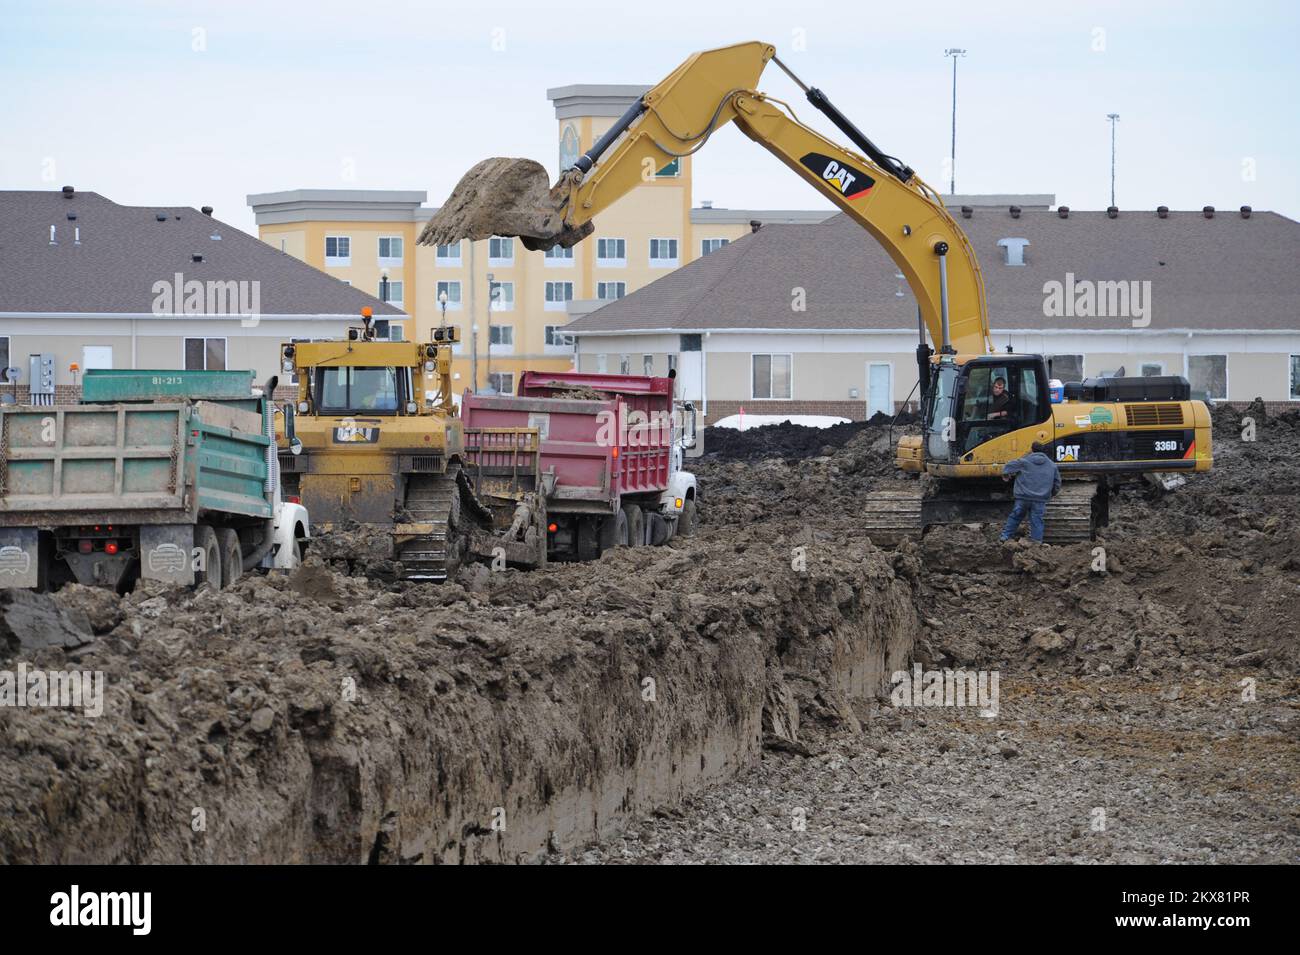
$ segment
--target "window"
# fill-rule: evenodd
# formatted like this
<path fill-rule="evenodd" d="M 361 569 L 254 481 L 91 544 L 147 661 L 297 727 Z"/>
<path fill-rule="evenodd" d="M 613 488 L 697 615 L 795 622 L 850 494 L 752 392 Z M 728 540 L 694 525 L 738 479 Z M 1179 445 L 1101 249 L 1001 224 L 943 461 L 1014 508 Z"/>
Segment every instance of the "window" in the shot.
<path fill-rule="evenodd" d="M 602 238 L 597 240 L 597 258 L 596 265 L 600 267 L 624 267 L 626 263 L 626 240 L 621 238 Z"/>
<path fill-rule="evenodd" d="M 385 285 L 381 279 L 378 289 L 378 296 L 381 301 L 385 301 L 391 304 L 399 305 L 403 304 L 404 284 L 402 281 L 395 281 L 389 280 L 387 283 L 387 290 L 385 298 Z"/>
<path fill-rule="evenodd" d="M 491 326 L 490 335 L 490 345 L 513 347 L 513 326 L 495 324 Z"/>
<path fill-rule="evenodd" d="M 378 249 L 379 265 L 400 265 L 403 259 L 403 237 L 393 236 L 391 237 L 378 237 Z"/>
<path fill-rule="evenodd" d="M 0 336 L 0 380 L 8 381 L 8 370 L 10 367 L 10 340 L 8 336 Z"/>
<path fill-rule="evenodd" d="M 399 406 L 397 369 L 393 367 L 368 367 L 342 366 L 317 369 L 317 386 L 315 390 L 321 412 L 395 412 Z"/>
<path fill-rule="evenodd" d="M 792 355 L 761 355 L 757 354 L 752 356 L 752 397 L 756 399 L 790 399 L 792 395 L 791 371 Z"/>
<path fill-rule="evenodd" d="M 626 292 L 626 282 L 597 282 L 597 298 L 600 300 L 610 301 L 619 299 L 625 296 Z"/>
<path fill-rule="evenodd" d="M 500 237 L 492 237 L 489 241 L 489 265 L 506 266 L 513 265 L 514 255 L 514 243 L 512 238 Z"/>
<path fill-rule="evenodd" d="M 1051 355 L 1049 357 L 1050 377 L 1065 382 L 1075 382 L 1083 380 L 1083 355 Z"/>
<path fill-rule="evenodd" d="M 461 263 L 461 241 L 454 244 L 436 246 L 435 265 L 443 267 L 459 267 Z"/>
<path fill-rule="evenodd" d="M 683 334 L 679 336 L 679 351 L 684 352 L 695 352 L 702 351 L 702 334 Z"/>
<path fill-rule="evenodd" d="M 1140 365 L 1140 375 L 1143 377 L 1149 377 L 1162 376 L 1164 373 L 1164 367 L 1162 363 L 1155 363 L 1145 362 Z"/>
<path fill-rule="evenodd" d="M 677 239 L 650 239 L 650 267 L 676 267 L 678 263 L 678 248 Z"/>
<path fill-rule="evenodd" d="M 514 374 L 505 372 L 493 372 L 488 375 L 488 384 L 490 388 L 500 394 L 513 394 L 514 390 Z"/>
<path fill-rule="evenodd" d="M 1203 396 L 1208 399 L 1225 399 L 1227 390 L 1227 364 L 1226 355 L 1187 355 L 1188 376 L 1193 397 Z"/>
<path fill-rule="evenodd" d="M 573 265 L 574 259 L 574 253 L 573 248 L 564 248 L 558 245 L 546 250 L 544 260 L 546 267 L 569 267 Z"/>
<path fill-rule="evenodd" d="M 1290 385 L 1289 396 L 1291 400 L 1300 400 L 1300 355 L 1291 355 L 1289 359 L 1290 363 Z M 5 339 L 5 353 L 7 356 L 7 339 Z M 4 362 L 7 366 L 7 357 Z"/>
<path fill-rule="evenodd" d="M 729 244 L 730 240 L 725 238 L 707 238 L 702 240 L 701 245 L 701 256 L 706 255 L 720 248 Z"/>
<path fill-rule="evenodd" d="M 667 356 L 667 366 L 670 374 L 676 371 L 678 362 L 678 355 L 670 353 Z"/>
<path fill-rule="evenodd" d="M 84 345 L 83 350 L 83 356 L 81 366 L 82 371 L 93 369 L 111 369 L 113 365 L 113 350 L 111 345 Z"/>
<path fill-rule="evenodd" d="M 573 299 L 573 282 L 565 282 L 547 281 L 545 285 L 545 302 L 544 309 L 550 311 L 564 311 L 567 307 L 566 303 Z"/>
<path fill-rule="evenodd" d="M 491 310 L 496 311 L 508 311 L 513 310 L 514 302 L 514 282 L 496 282 L 492 288 Z"/>
<path fill-rule="evenodd" d="M 596 356 L 597 372 L 602 374 L 607 373 L 608 361 L 608 354 L 599 354 Z"/>
<path fill-rule="evenodd" d="M 455 280 L 453 281 L 440 281 L 436 282 L 435 300 L 441 310 L 442 296 L 446 294 L 446 310 L 459 310 L 462 304 L 461 281 Z"/>
<path fill-rule="evenodd" d="M 373 324 L 375 333 L 377 339 L 399 342 L 404 340 L 403 324 L 385 319 L 376 319 Z"/>
<path fill-rule="evenodd" d="M 648 377 L 653 376 L 654 370 L 654 360 L 653 355 L 648 354 L 643 355 L 642 370 L 643 375 Z"/>
<path fill-rule="evenodd" d="M 562 326 L 552 325 L 544 325 L 545 343 L 546 347 L 558 347 L 571 348 L 574 342 L 573 336 L 560 330 Z"/>
<path fill-rule="evenodd" d="M 226 370 L 226 338 L 184 338 L 184 370 Z"/>
<path fill-rule="evenodd" d="M 625 375 L 629 375 L 631 372 L 631 360 L 630 355 L 620 355 L 620 374 Z"/>
<path fill-rule="evenodd" d="M 330 266 L 346 266 L 351 264 L 350 257 L 350 236 L 326 236 L 325 241 L 325 265 Z"/>

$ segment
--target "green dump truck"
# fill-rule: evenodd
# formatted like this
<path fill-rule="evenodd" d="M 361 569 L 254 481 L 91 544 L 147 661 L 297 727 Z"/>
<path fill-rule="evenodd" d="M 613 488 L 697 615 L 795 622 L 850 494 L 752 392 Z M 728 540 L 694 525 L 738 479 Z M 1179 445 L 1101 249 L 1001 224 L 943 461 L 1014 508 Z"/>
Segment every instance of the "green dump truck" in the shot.
<path fill-rule="evenodd" d="M 55 588 L 68 581 L 126 590 L 138 579 L 223 588 L 254 567 L 296 567 L 309 536 L 308 514 L 298 502 L 282 500 L 274 435 L 274 378 L 261 390 L 254 390 L 252 371 L 88 370 L 84 375 L 81 405 L 0 405 L 0 588 Z"/>

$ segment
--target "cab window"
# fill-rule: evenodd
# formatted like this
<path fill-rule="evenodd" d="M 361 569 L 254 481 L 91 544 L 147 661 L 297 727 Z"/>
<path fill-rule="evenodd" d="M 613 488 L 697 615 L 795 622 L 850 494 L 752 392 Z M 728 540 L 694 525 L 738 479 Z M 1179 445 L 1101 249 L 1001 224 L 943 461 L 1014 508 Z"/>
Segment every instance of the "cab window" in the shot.
<path fill-rule="evenodd" d="M 334 367 L 320 369 L 320 378 L 317 389 L 318 406 L 322 412 L 345 413 L 365 412 L 380 413 L 397 411 L 399 406 L 398 379 L 395 367 Z"/>

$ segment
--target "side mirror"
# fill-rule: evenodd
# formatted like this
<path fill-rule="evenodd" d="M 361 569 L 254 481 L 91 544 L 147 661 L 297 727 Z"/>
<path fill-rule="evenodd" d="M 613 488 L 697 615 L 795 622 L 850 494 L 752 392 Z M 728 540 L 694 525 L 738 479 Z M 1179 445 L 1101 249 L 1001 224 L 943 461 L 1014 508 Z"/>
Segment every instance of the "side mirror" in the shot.
<path fill-rule="evenodd" d="M 300 439 L 295 436 L 290 439 L 290 452 L 295 456 L 300 455 L 303 449 L 303 445 Z"/>
<path fill-rule="evenodd" d="M 683 410 L 689 413 L 689 417 L 690 425 L 688 434 L 683 433 L 683 448 L 688 450 L 694 448 L 697 443 L 697 414 L 693 403 L 688 402 L 683 405 Z"/>

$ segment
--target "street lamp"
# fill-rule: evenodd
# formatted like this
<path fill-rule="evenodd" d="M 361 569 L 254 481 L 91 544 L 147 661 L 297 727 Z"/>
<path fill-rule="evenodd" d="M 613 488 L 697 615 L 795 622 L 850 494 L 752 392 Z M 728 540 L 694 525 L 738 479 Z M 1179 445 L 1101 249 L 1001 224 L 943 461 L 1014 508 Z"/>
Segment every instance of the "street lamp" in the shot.
<path fill-rule="evenodd" d="M 955 195 L 955 151 L 956 117 L 957 64 L 957 58 L 966 56 L 967 50 L 958 48 L 950 48 L 945 50 L 944 55 L 953 59 L 952 108 L 952 126 L 950 164 L 950 195 Z"/>
<path fill-rule="evenodd" d="M 1107 117 L 1111 124 L 1111 194 L 1110 205 L 1115 207 L 1115 157 L 1116 125 L 1121 116 L 1116 113 L 1108 113 Z"/>
<path fill-rule="evenodd" d="M 438 294 L 438 301 L 440 306 L 441 316 L 441 328 L 446 329 L 446 313 L 448 298 L 446 290 L 445 289 Z"/>
<path fill-rule="evenodd" d="M 501 285 L 495 281 L 494 273 L 488 273 L 487 278 L 489 286 L 487 308 L 487 362 L 486 375 L 487 379 L 483 393 L 488 394 L 497 392 L 491 381 L 491 334 L 492 330 L 491 315 L 493 304 L 501 295 Z"/>

